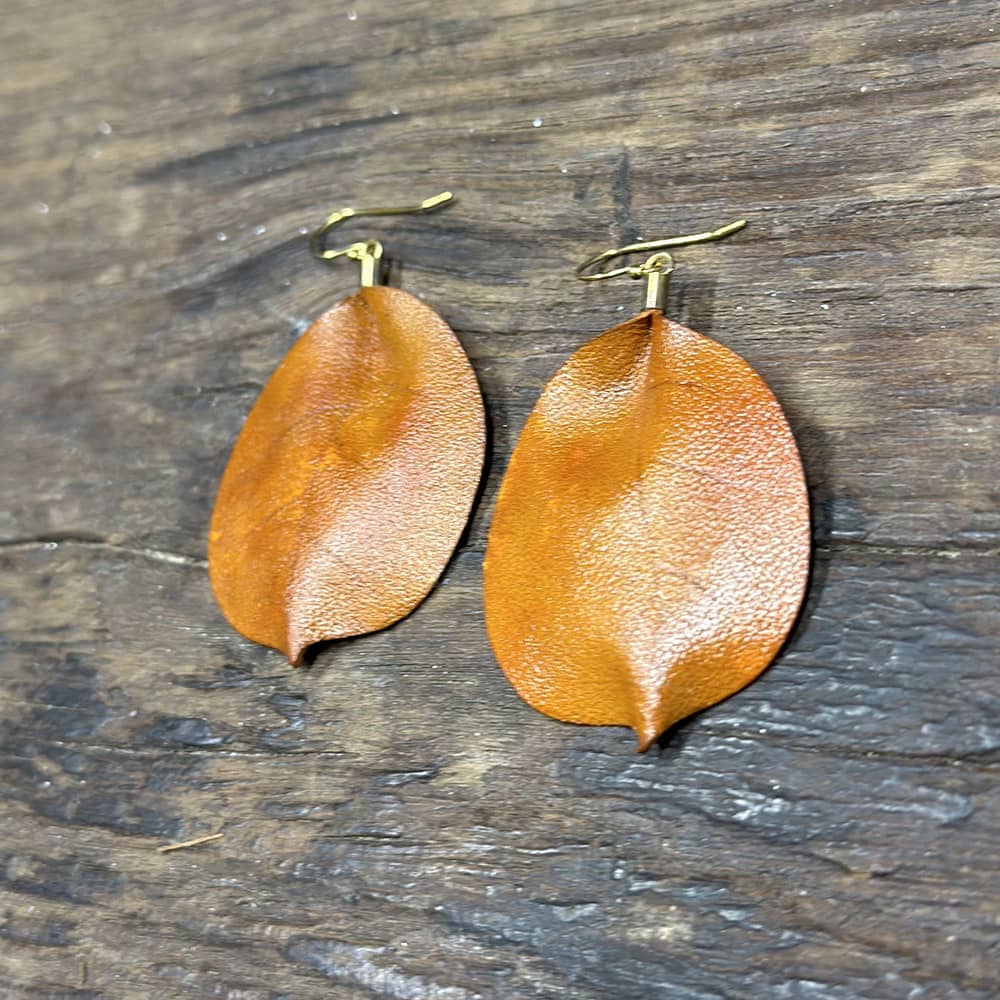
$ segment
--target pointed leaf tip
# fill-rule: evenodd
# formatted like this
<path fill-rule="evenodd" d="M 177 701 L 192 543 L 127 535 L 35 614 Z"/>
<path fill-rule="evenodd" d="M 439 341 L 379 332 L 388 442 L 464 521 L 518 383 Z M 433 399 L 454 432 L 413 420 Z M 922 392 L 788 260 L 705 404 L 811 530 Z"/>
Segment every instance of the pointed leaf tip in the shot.
<path fill-rule="evenodd" d="M 636 753 L 640 754 L 645 752 L 656 742 L 660 735 L 659 730 L 653 729 L 646 729 L 639 727 L 633 730 L 637 738 Z"/>
<path fill-rule="evenodd" d="M 290 666 L 297 669 L 302 663 L 303 656 L 308 646 L 307 644 L 294 644 L 289 646 L 286 656 Z"/>

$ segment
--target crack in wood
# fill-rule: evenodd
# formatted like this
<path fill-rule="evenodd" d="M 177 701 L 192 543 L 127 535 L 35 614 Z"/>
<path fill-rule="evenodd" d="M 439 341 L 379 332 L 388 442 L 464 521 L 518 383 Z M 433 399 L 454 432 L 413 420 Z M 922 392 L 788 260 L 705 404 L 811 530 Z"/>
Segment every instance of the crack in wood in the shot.
<path fill-rule="evenodd" d="M 105 541 L 89 535 L 65 535 L 54 533 L 20 538 L 0 539 L 0 551 L 34 551 L 40 549 L 56 550 L 62 545 L 97 551 L 105 551 L 178 565 L 207 568 L 207 560 L 188 554 L 130 544 Z M 888 545 L 884 543 L 867 543 L 860 539 L 828 538 L 814 543 L 813 548 L 816 553 L 849 552 L 870 555 L 881 555 L 903 559 L 920 559 L 933 558 L 955 560 L 968 557 L 992 559 L 1000 557 L 1000 548 L 965 545 L 948 548 L 929 546 Z M 485 544 L 475 543 L 456 548 L 455 558 L 466 555 L 485 555 Z"/>

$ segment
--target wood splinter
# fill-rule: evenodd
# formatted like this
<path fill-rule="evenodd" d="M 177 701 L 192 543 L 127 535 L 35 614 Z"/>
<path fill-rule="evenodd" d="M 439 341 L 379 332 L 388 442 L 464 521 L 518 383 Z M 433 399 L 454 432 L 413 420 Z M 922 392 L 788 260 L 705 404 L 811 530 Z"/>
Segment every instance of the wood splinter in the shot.
<path fill-rule="evenodd" d="M 158 853 L 163 854 L 178 850 L 199 846 L 206 843 L 220 839 L 225 835 L 220 832 L 191 839 L 186 841 L 173 844 L 162 845 L 157 848 Z"/>

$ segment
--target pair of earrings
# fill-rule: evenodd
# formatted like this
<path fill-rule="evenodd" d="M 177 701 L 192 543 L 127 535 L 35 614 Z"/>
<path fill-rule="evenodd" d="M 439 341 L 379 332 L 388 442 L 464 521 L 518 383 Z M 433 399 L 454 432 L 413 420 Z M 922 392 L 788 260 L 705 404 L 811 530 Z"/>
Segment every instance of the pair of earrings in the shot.
<path fill-rule="evenodd" d="M 576 269 L 583 281 L 625 276 L 647 280 L 645 309 L 579 349 L 544 389 L 521 434 L 499 493 L 483 565 L 487 631 L 499 663 L 519 695 L 537 710 L 563 721 L 632 727 L 643 750 L 676 722 L 729 696 L 755 678 L 773 659 L 798 615 L 809 571 L 810 533 L 807 492 L 797 448 L 778 402 L 753 368 L 725 347 L 664 317 L 663 305 L 673 262 L 667 248 L 723 238 L 746 225 L 742 221 L 715 231 L 631 245 L 597 254 Z M 209 532 L 209 573 L 217 601 L 231 624 L 247 638 L 283 651 L 294 666 L 310 644 L 380 630 L 410 613 L 432 589 L 462 534 L 482 475 L 486 418 L 475 374 L 454 333 L 434 311 L 404 291 L 379 284 L 383 246 L 374 239 L 328 250 L 329 230 L 350 217 L 433 211 L 453 198 L 448 192 L 409 208 L 341 209 L 312 234 L 313 253 L 325 261 L 345 257 L 361 263 L 361 289 L 319 317 L 289 351 L 249 414 L 223 476 Z M 624 255 L 653 252 L 642 264 L 591 272 Z"/>

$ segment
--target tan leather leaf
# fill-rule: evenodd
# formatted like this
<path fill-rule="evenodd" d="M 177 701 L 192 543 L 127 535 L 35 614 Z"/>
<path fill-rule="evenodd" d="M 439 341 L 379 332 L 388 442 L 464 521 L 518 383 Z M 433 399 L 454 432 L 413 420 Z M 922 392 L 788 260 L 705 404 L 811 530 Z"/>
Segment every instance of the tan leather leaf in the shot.
<path fill-rule="evenodd" d="M 539 711 L 567 722 L 633 727 L 642 750 L 677 721 L 727 697 L 754 679 L 773 659 L 796 618 L 809 572 L 810 534 L 807 492 L 796 446 L 780 406 L 759 376 L 730 350 L 649 310 L 599 336 L 575 353 L 544 390 L 521 435 L 499 493 L 484 565 L 486 623 L 499 663 L 520 696 Z"/>
<path fill-rule="evenodd" d="M 232 625 L 246 637 L 285 652 L 294 665 L 311 643 L 380 630 L 408 614 L 430 592 L 463 532 L 481 475 L 485 440 L 483 404 L 475 376 L 455 335 L 438 315 L 407 292 L 382 286 L 362 289 L 320 316 L 294 345 L 263 390 L 246 421 L 223 476 L 210 528 L 209 573 L 218 604 Z"/>

